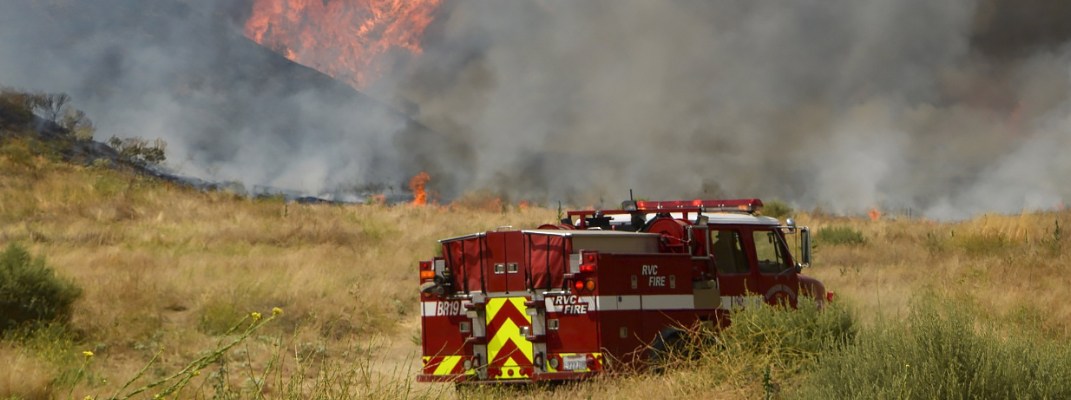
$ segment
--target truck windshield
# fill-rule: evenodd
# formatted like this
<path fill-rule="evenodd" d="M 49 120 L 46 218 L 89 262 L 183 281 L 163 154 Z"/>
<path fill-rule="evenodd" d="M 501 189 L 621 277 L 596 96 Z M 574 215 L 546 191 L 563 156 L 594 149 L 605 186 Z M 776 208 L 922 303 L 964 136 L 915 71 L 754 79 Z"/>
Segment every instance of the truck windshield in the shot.
<path fill-rule="evenodd" d="M 787 255 L 786 247 L 781 236 L 775 231 L 763 231 L 757 230 L 753 232 L 753 238 L 758 266 L 761 273 L 780 273 L 790 268 Z"/>

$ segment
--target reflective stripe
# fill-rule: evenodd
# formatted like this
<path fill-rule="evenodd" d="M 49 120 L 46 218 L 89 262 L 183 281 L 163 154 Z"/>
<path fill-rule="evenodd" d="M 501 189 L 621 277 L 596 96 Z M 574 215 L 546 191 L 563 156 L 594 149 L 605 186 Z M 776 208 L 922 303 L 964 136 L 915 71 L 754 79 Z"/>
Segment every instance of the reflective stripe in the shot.
<path fill-rule="evenodd" d="M 721 296 L 721 304 L 719 309 L 725 310 L 729 310 L 752 307 L 764 304 L 764 300 L 763 296 L 750 295 L 752 296 Z"/>
<path fill-rule="evenodd" d="M 450 355 L 446 356 L 423 356 L 424 372 L 433 375 L 455 375 L 459 374 L 472 375 L 476 373 L 473 369 L 465 370 L 462 361 L 467 357 L 461 355 Z"/>
<path fill-rule="evenodd" d="M 425 301 L 421 302 L 421 316 L 424 317 L 449 316 L 458 316 L 465 315 L 465 305 L 472 302 L 469 300 L 453 300 L 451 301 Z"/>
<path fill-rule="evenodd" d="M 642 296 L 642 308 L 645 310 L 669 310 L 694 309 L 694 296 L 689 294 L 683 295 L 646 295 Z"/>
<path fill-rule="evenodd" d="M 446 356 L 440 364 L 438 365 L 432 375 L 447 375 L 452 373 L 454 369 L 461 362 L 462 356 Z"/>
<path fill-rule="evenodd" d="M 590 308 L 595 306 L 597 299 L 593 296 L 576 296 L 566 295 L 564 296 L 547 296 L 544 300 L 547 312 L 554 313 L 558 313 L 562 312 L 567 304 L 556 304 L 555 299 L 562 298 L 570 299 L 575 298 L 577 304 L 588 304 Z"/>

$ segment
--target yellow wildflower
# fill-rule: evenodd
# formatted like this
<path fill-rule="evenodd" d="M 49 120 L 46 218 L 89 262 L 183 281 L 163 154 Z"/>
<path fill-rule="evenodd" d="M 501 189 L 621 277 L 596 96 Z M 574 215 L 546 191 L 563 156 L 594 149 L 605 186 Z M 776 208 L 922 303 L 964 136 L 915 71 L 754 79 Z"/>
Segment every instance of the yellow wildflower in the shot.
<path fill-rule="evenodd" d="M 283 312 L 283 310 L 279 307 L 273 307 L 272 311 L 272 315 L 275 316 L 281 315 Z"/>
<path fill-rule="evenodd" d="M 87 351 L 83 351 L 82 354 L 85 358 L 90 358 L 94 356 L 94 354 L 92 351 L 86 350 Z"/>
<path fill-rule="evenodd" d="M 260 320 L 262 316 L 261 313 L 255 311 L 250 314 L 254 322 Z"/>

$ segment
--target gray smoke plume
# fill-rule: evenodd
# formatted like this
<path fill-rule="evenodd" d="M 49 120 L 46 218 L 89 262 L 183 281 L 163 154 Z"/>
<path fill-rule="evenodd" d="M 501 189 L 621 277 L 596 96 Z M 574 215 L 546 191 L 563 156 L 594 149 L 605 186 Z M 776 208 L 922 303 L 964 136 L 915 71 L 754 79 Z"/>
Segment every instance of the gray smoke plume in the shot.
<path fill-rule="evenodd" d="M 71 93 L 75 106 L 85 110 L 97 125 L 97 141 L 113 136 L 161 138 L 167 142 L 168 165 L 180 174 L 217 181 L 241 181 L 250 191 L 259 185 L 317 194 L 349 188 L 350 194 L 369 186 L 378 190 L 401 190 L 409 176 L 436 166 L 412 141 L 449 148 L 442 138 L 388 106 L 322 74 L 293 63 L 243 37 L 239 20 L 250 5 L 244 2 L 105 0 L 83 1 L 7 1 L 0 3 L 0 85 L 35 91 Z"/>
<path fill-rule="evenodd" d="M 1069 50 L 1071 3 L 1036 1 L 757 1 L 524 1 L 465 0 L 448 3 L 438 24 L 427 33 L 427 51 L 397 82 L 396 93 L 419 106 L 419 120 L 436 130 L 457 136 L 473 146 L 474 167 L 452 173 L 475 186 L 491 187 L 516 196 L 610 204 L 626 196 L 630 187 L 646 198 L 752 196 L 781 198 L 803 208 L 818 207 L 839 213 L 861 213 L 872 207 L 950 218 L 988 211 L 1008 212 L 1056 207 L 1071 196 L 1071 161 L 1061 155 L 1069 146 Z"/>
<path fill-rule="evenodd" d="M 509 198 L 613 206 L 633 189 L 643 198 L 747 197 L 780 198 L 798 207 L 857 214 L 873 207 L 941 218 L 958 218 L 989 211 L 1005 212 L 1056 207 L 1071 196 L 1071 161 L 1061 153 L 1071 148 L 1071 23 L 1071 3 L 1039 0 L 890 1 L 878 0 L 773 1 L 521 0 L 447 0 L 426 34 L 423 55 L 395 60 L 396 68 L 365 91 L 406 111 L 418 124 L 368 98 L 342 89 L 310 71 L 296 72 L 269 52 L 250 49 L 239 28 L 249 1 L 170 1 L 102 0 L 5 3 L 0 6 L 0 84 L 39 90 L 70 92 L 106 134 L 165 138 L 174 168 L 200 176 L 318 191 L 339 185 L 384 182 L 398 186 L 420 169 L 432 172 L 431 186 L 446 199 L 476 189 L 490 189 Z"/>

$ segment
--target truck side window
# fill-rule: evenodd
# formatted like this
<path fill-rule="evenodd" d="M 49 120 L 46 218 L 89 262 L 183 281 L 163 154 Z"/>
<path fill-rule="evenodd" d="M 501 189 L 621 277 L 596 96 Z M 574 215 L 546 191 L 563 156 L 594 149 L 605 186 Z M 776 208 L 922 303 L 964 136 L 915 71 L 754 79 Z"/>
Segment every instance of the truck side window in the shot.
<path fill-rule="evenodd" d="M 788 265 L 785 255 L 785 248 L 780 237 L 773 231 L 757 231 L 753 232 L 753 238 L 758 266 L 761 273 L 769 273 L 774 274 L 782 272 L 791 267 Z"/>
<path fill-rule="evenodd" d="M 738 232 L 734 230 L 722 229 L 711 231 L 713 243 L 712 251 L 717 269 L 720 273 L 729 274 L 736 274 L 749 272 L 747 257 L 743 251 L 742 246 Z"/>

